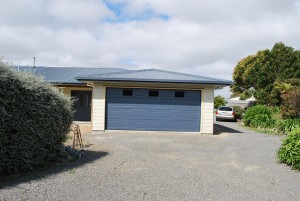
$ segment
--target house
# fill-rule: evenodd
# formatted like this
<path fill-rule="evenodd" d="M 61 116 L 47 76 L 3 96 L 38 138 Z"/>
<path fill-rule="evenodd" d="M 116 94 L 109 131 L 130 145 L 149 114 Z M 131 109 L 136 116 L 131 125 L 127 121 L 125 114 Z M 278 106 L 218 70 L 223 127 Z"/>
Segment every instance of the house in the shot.
<path fill-rule="evenodd" d="M 249 98 L 244 100 L 241 100 L 240 97 L 234 97 L 228 100 L 227 105 L 228 106 L 232 106 L 230 107 L 237 106 L 238 106 L 242 108 L 243 109 L 247 108 L 251 106 L 255 105 L 256 101 L 256 100 L 253 96 Z"/>
<path fill-rule="evenodd" d="M 30 71 L 38 75 L 43 76 L 46 82 L 50 82 L 61 89 L 65 95 L 75 97 L 76 101 L 74 105 L 75 113 L 75 120 L 91 122 L 92 130 L 96 131 L 115 130 L 133 130 L 156 131 L 177 131 L 207 133 L 213 133 L 213 115 L 214 89 L 220 89 L 231 84 L 231 81 L 189 74 L 155 69 L 130 70 L 115 68 L 94 68 L 40 67 L 15 67 L 22 71 Z"/>

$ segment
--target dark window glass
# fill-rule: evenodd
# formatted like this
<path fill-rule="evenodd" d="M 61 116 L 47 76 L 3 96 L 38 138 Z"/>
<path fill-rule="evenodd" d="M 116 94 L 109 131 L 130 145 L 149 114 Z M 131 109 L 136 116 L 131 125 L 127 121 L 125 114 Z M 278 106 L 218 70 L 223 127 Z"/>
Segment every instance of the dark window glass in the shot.
<path fill-rule="evenodd" d="M 234 110 L 230 107 L 221 107 L 217 110 L 222 111 L 232 111 Z"/>
<path fill-rule="evenodd" d="M 131 90 L 123 90 L 123 96 L 132 96 L 133 95 L 133 91 Z"/>
<path fill-rule="evenodd" d="M 159 91 L 151 90 L 149 92 L 149 96 L 152 97 L 158 97 L 159 95 Z"/>
<path fill-rule="evenodd" d="M 89 98 L 88 95 L 80 95 L 79 99 L 80 101 L 80 107 L 83 108 L 87 108 L 88 106 L 89 101 L 88 98 Z"/>
<path fill-rule="evenodd" d="M 181 98 L 185 96 L 184 91 L 175 91 L 175 97 L 181 97 Z"/>

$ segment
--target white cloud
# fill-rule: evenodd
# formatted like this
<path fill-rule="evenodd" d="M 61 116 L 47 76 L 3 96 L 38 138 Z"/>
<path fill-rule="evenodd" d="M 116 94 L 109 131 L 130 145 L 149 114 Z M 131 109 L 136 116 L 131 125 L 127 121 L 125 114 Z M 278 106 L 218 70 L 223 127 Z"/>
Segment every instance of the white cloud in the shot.
<path fill-rule="evenodd" d="M 0 4 L 0 54 L 16 64 L 31 65 L 33 56 L 37 56 L 37 65 L 69 66 L 121 67 L 134 69 L 141 68 L 159 68 L 221 78 L 230 79 L 234 67 L 239 60 L 261 49 L 270 48 L 277 42 L 281 41 L 299 50 L 300 44 L 300 1 L 292 0 L 287 3 L 282 1 L 266 0 L 245 2 L 236 0 L 224 1 L 201 1 L 187 0 L 183 2 L 179 0 L 113 0 L 109 2 L 122 3 L 122 15 L 129 18 L 123 21 L 119 19 L 112 23 L 106 19 L 118 19 L 113 10 L 109 10 L 104 2 L 100 0 L 42 0 L 38 1 L 30 0 L 2 0 Z M 152 10 L 154 14 L 161 14 L 170 16 L 169 20 L 161 19 L 155 16 L 146 20 L 131 21 L 129 17 L 137 17 L 147 10 Z"/>
<path fill-rule="evenodd" d="M 44 0 L 37 1 L 33 0 L 21 0 L 17 1 L 7 0 L 1 0 L 0 5 L 0 22 L 1 26 L 5 25 L 14 26 L 26 26 L 32 24 L 41 24 L 47 21 L 47 16 L 45 14 L 45 10 L 43 5 L 44 5 L 46 1 Z"/>
<path fill-rule="evenodd" d="M 65 25 L 71 23 L 71 25 L 94 25 L 100 20 L 102 20 L 108 17 L 112 17 L 113 13 L 106 7 L 104 3 L 98 0 L 52 0 L 48 2 L 46 8 L 50 16 L 51 16 L 55 23 L 62 23 Z"/>

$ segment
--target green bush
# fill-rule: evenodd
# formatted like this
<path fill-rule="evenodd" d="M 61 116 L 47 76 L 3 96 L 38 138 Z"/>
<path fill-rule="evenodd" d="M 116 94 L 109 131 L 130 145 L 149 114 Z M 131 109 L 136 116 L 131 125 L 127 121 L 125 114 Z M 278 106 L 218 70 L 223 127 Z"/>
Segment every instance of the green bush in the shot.
<path fill-rule="evenodd" d="M 300 118 L 300 87 L 299 87 L 291 89 L 287 92 L 282 94 L 281 96 L 282 100 L 281 106 L 282 114 L 283 118 Z"/>
<path fill-rule="evenodd" d="M 250 123 L 250 127 L 255 128 L 260 128 L 268 130 L 269 129 L 274 129 L 276 121 L 272 118 L 271 119 L 268 115 L 264 114 L 258 114 Z"/>
<path fill-rule="evenodd" d="M 13 69 L 0 61 L 0 142 L 0 175 L 12 174 L 31 170 L 55 159 L 62 152 L 62 143 L 65 139 L 72 121 L 73 114 L 72 107 L 72 103 L 70 99 L 66 97 L 53 86 L 44 82 L 40 79 L 29 73 L 22 73 L 11 70 Z"/>
<path fill-rule="evenodd" d="M 244 125 L 256 128 L 273 128 L 275 124 L 275 121 L 273 117 L 272 111 L 267 106 L 261 105 L 255 105 L 257 106 L 250 107 L 247 109 L 243 117 L 243 121 Z"/>
<path fill-rule="evenodd" d="M 277 126 L 277 131 L 281 133 L 286 134 L 297 128 L 300 128 L 300 119 L 286 119 L 284 120 L 279 120 L 277 123 L 276 128 Z"/>
<path fill-rule="evenodd" d="M 289 133 L 287 137 L 283 142 L 283 143 L 277 152 L 277 156 L 278 156 L 280 162 L 285 163 L 289 165 L 294 169 L 300 170 L 300 129 L 298 128 L 299 129 L 294 129 L 293 131 Z"/>
<path fill-rule="evenodd" d="M 234 112 L 235 110 L 236 118 L 240 119 L 242 117 L 243 111 L 240 106 L 233 106 Z"/>

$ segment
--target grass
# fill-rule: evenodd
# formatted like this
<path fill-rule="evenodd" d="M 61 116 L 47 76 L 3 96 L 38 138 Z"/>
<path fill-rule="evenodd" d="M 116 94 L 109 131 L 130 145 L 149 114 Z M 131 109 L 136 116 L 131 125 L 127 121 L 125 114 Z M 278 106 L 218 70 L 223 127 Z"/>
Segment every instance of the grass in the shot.
<path fill-rule="evenodd" d="M 276 135 L 281 136 L 282 136 L 284 135 L 273 130 L 268 130 L 259 128 L 255 128 L 247 126 L 245 126 L 242 122 L 238 122 L 238 125 L 242 127 L 246 128 L 250 130 L 252 130 L 259 133 L 262 133 L 274 136 Z"/>

